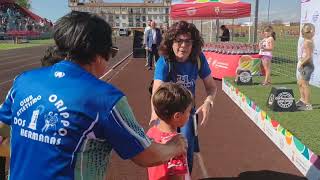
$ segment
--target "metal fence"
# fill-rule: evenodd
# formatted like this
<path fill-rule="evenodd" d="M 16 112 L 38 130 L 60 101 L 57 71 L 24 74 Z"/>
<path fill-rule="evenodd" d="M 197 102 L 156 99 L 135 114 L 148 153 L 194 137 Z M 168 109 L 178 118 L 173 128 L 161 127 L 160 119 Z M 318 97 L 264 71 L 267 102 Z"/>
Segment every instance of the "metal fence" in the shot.
<path fill-rule="evenodd" d="M 300 31 L 300 26 L 299 19 L 291 20 L 290 22 L 280 18 L 286 16 L 280 14 L 286 12 L 282 11 L 275 11 L 281 8 L 286 9 L 285 5 L 281 4 L 284 7 L 275 7 L 275 4 L 279 1 L 271 0 L 272 3 L 274 3 L 274 8 L 270 8 L 268 12 L 269 12 L 267 17 L 266 12 L 266 7 L 263 6 L 266 4 L 260 4 L 258 24 L 258 40 L 262 40 L 261 32 L 263 28 L 267 25 L 271 25 L 273 28 L 276 35 L 275 47 L 273 51 L 272 68 L 272 74 L 275 76 L 284 76 L 289 79 L 295 79 L 297 59 L 297 50 L 298 42 Z M 232 20 L 219 20 L 218 24 L 215 19 L 207 20 L 190 20 L 189 22 L 194 23 L 201 32 L 202 36 L 206 43 L 215 42 L 218 40 L 217 38 L 221 32 L 218 30 L 220 25 L 225 25 L 229 28 L 231 36 L 231 41 L 240 42 L 253 42 L 254 28 L 253 24 L 254 14 L 254 10 L 252 10 L 252 17 L 240 19 Z M 300 15 L 300 8 L 295 11 Z M 254 2 L 252 5 L 253 9 L 255 5 Z M 300 3 L 298 1 L 293 3 Z"/>

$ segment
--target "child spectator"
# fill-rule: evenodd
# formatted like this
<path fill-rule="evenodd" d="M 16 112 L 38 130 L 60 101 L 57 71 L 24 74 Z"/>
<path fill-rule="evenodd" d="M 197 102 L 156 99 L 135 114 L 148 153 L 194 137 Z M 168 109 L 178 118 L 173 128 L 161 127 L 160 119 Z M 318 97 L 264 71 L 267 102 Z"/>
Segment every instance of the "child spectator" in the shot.
<path fill-rule="evenodd" d="M 297 75 L 298 84 L 300 95 L 300 100 L 295 104 L 298 108 L 298 110 L 313 110 L 312 105 L 310 102 L 310 90 L 309 83 L 311 76 L 311 75 L 314 70 L 313 59 L 312 60 L 314 46 L 313 39 L 315 31 L 315 28 L 313 24 L 307 23 L 302 27 L 301 31 L 303 39 L 304 37 L 303 44 L 301 47 L 301 50 L 299 59 L 297 67 L 298 70 Z"/>
<path fill-rule="evenodd" d="M 156 126 L 150 128 L 147 134 L 154 141 L 158 143 L 164 144 L 165 143 L 177 134 L 177 129 L 185 124 L 189 118 L 191 110 L 193 106 L 193 97 L 190 91 L 180 85 L 176 83 L 164 83 L 158 88 L 152 97 L 152 101 L 154 108 L 155 112 L 159 118 L 159 121 Z M 170 160 L 164 164 L 148 168 L 149 180 L 156 180 L 179 179 L 183 180 L 190 179 L 190 174 L 188 170 L 188 165 L 186 155 L 182 155 L 184 156 L 175 157 Z"/>
<path fill-rule="evenodd" d="M 262 55 L 261 60 L 262 60 L 262 64 L 265 72 L 265 79 L 262 83 L 263 86 L 270 85 L 271 85 L 271 69 L 272 51 L 274 47 L 275 35 L 274 31 L 273 33 L 273 28 L 270 26 L 266 26 L 268 27 L 264 28 L 263 33 L 264 38 L 262 40 L 259 44 L 260 51 L 259 54 Z"/>

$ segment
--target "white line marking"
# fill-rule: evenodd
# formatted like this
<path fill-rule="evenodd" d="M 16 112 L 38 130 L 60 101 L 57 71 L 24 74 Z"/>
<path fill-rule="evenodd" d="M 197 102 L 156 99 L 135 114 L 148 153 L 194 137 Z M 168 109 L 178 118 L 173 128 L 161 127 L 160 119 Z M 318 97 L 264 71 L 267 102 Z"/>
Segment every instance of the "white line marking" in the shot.
<path fill-rule="evenodd" d="M 134 53 L 132 52 L 124 58 L 116 64 L 107 72 L 98 79 L 102 79 L 111 72 L 124 61 L 130 56 Z"/>
<path fill-rule="evenodd" d="M 108 78 L 108 83 L 110 81 L 120 73 L 124 68 L 125 67 L 132 61 L 130 60 L 118 71 L 109 79 Z"/>

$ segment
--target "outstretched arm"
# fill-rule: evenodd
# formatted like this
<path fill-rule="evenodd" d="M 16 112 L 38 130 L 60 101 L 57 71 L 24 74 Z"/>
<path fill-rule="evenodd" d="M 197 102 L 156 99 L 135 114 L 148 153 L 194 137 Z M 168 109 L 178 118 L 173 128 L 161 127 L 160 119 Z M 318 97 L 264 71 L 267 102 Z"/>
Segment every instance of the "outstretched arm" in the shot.
<path fill-rule="evenodd" d="M 196 113 L 202 112 L 203 118 L 201 122 L 201 125 L 205 125 L 209 117 L 209 114 L 212 107 L 213 107 L 214 101 L 217 91 L 216 83 L 215 82 L 211 76 L 212 75 L 208 75 L 207 77 L 203 79 L 203 81 L 207 94 L 207 96 L 203 104 L 197 109 Z"/>
<path fill-rule="evenodd" d="M 154 142 L 146 149 L 131 159 L 134 163 L 140 166 L 145 167 L 149 167 L 162 164 L 166 162 L 170 159 L 174 157 L 179 156 L 186 153 L 187 145 L 187 143 L 185 139 L 182 135 L 177 135 L 174 137 L 169 141 L 165 144 L 159 144 Z"/>

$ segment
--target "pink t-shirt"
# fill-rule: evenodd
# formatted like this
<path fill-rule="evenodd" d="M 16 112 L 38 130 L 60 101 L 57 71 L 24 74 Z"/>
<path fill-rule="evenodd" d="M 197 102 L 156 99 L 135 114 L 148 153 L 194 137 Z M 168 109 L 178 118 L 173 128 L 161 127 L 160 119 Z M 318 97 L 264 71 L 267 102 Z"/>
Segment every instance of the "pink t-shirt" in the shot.
<path fill-rule="evenodd" d="M 182 155 L 184 156 L 175 157 L 171 159 L 167 162 L 164 164 L 148 168 L 148 172 L 149 180 L 166 180 L 168 179 L 170 175 L 179 175 L 184 176 L 184 179 L 187 180 L 191 179 L 188 171 L 188 167 L 186 155 Z M 178 133 L 168 133 L 160 131 L 155 125 L 154 127 L 150 128 L 148 132 L 147 131 L 147 136 L 152 139 L 156 142 L 162 144 L 164 144 L 177 134 Z"/>

